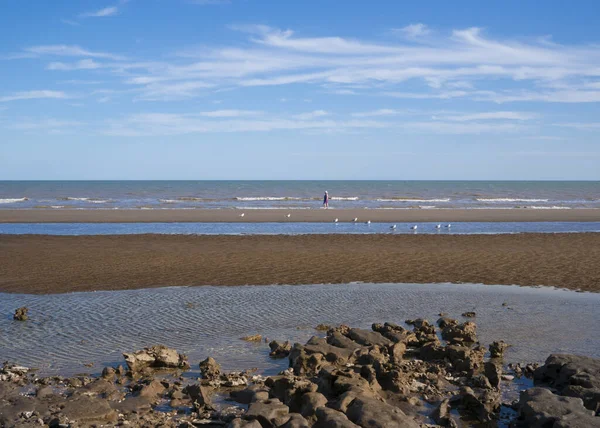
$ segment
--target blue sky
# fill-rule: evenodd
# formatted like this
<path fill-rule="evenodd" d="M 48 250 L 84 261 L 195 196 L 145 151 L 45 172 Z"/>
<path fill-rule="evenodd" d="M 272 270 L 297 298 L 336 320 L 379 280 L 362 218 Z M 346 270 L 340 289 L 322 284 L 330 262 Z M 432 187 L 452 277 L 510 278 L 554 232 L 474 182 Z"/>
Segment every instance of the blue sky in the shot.
<path fill-rule="evenodd" d="M 600 180 L 600 28 L 597 24 L 600 8 L 598 1 L 563 2 L 471 1 L 402 2 L 396 1 L 329 1 L 187 0 L 39 1 L 0 0 L 0 179 L 584 179 Z"/>

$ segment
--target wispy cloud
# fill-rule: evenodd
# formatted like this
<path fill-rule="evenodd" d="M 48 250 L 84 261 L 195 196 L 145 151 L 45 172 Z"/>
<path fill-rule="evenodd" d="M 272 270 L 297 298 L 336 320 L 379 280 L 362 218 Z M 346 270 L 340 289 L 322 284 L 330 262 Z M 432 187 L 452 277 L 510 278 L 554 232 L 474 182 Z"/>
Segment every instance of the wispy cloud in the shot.
<path fill-rule="evenodd" d="M 294 115 L 294 118 L 302 120 L 309 120 L 321 117 L 327 116 L 330 114 L 326 111 L 322 110 L 315 110 L 313 111 Z"/>
<path fill-rule="evenodd" d="M 81 26 L 81 23 L 78 22 L 73 20 L 65 19 L 61 19 L 61 22 L 68 25 L 73 26 Z"/>
<path fill-rule="evenodd" d="M 100 68 L 102 65 L 92 59 L 84 59 L 72 64 L 68 64 L 60 62 L 54 62 L 50 63 L 47 67 L 48 70 L 60 70 L 64 71 L 81 70 L 88 70 Z"/>
<path fill-rule="evenodd" d="M 41 99 L 63 99 L 68 98 L 67 94 L 61 91 L 47 90 L 34 90 L 30 91 L 17 92 L 9 95 L 0 96 L 0 102 L 6 102 L 22 100 Z"/>
<path fill-rule="evenodd" d="M 119 11 L 118 7 L 114 6 L 110 7 L 108 7 L 98 10 L 90 12 L 83 13 L 79 15 L 79 16 L 83 18 L 92 17 L 107 17 L 117 15 Z"/>
<path fill-rule="evenodd" d="M 394 29 L 391 31 L 395 34 L 401 35 L 408 38 L 413 39 L 424 36 L 429 35 L 431 31 L 425 24 L 419 23 L 408 25 L 402 28 Z"/>
<path fill-rule="evenodd" d="M 444 116 L 434 116 L 434 119 L 438 119 L 453 122 L 485 121 L 492 120 L 509 120 L 524 121 L 533 119 L 539 116 L 537 115 L 539 114 L 526 112 L 504 111 L 499 111 L 495 112 L 485 112 L 468 114 L 464 114 Z"/>
<path fill-rule="evenodd" d="M 352 113 L 353 118 L 354 117 L 372 117 L 393 116 L 401 114 L 402 114 L 406 111 L 404 111 L 393 109 L 379 109 L 374 111 L 362 112 Z"/>
<path fill-rule="evenodd" d="M 38 56 L 53 56 L 76 57 L 85 57 L 106 59 L 119 60 L 124 60 L 123 56 L 102 52 L 96 52 L 85 49 L 77 45 L 40 45 L 25 48 L 23 51 L 27 54 Z"/>

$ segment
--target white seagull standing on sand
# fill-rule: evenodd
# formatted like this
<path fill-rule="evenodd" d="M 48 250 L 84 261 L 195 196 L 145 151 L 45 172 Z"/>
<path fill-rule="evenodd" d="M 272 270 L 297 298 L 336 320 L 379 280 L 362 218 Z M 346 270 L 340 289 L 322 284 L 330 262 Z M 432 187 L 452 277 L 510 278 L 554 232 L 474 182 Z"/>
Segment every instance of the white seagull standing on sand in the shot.
<path fill-rule="evenodd" d="M 397 226 L 395 224 L 391 226 L 390 227 L 391 230 L 395 230 Z"/>
<path fill-rule="evenodd" d="M 448 228 L 451 228 L 451 224 L 448 224 L 444 227 Z"/>
<path fill-rule="evenodd" d="M 291 216 L 291 214 L 289 213 L 285 216 L 288 218 L 292 217 Z"/>
<path fill-rule="evenodd" d="M 441 224 L 437 224 L 436 227 L 436 229 L 440 229 L 441 228 Z"/>
<path fill-rule="evenodd" d="M 245 215 L 245 213 L 242 213 L 238 216 L 240 217 L 244 217 Z"/>
<path fill-rule="evenodd" d="M 419 226 L 415 225 L 410 227 L 411 230 L 415 230 L 416 231 L 418 227 Z"/>
<path fill-rule="evenodd" d="M 338 218 L 335 218 L 334 221 L 334 223 L 338 223 L 339 219 L 338 221 Z"/>
<path fill-rule="evenodd" d="M 365 222 L 365 224 L 370 225 L 371 223 L 371 221 L 369 220 Z"/>
<path fill-rule="evenodd" d="M 354 218 L 353 221 L 354 222 L 358 222 L 358 218 Z"/>

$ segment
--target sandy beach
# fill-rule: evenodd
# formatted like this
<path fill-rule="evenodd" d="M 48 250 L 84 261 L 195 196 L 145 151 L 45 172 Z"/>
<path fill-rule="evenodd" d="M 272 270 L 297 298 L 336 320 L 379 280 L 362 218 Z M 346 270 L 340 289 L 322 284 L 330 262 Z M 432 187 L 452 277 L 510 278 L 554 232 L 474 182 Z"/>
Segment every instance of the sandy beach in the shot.
<path fill-rule="evenodd" d="M 63 210 L 35 209 L 30 210 L 20 209 L 2 209 L 0 213 L 0 223 L 98 223 L 103 222 L 116 223 L 145 222 L 331 222 L 336 217 L 341 222 L 349 222 L 356 218 L 360 221 L 385 222 L 523 222 L 569 221 L 580 222 L 600 221 L 600 209 L 568 209 L 562 210 L 540 209 L 330 209 L 252 209 L 246 210 L 224 209 L 166 209 L 148 210 L 136 209 L 110 210 L 106 209 L 88 210 L 81 209 Z"/>
<path fill-rule="evenodd" d="M 347 283 L 352 281 L 414 283 L 461 282 L 491 284 L 544 285 L 600 292 L 600 234 L 584 233 L 580 234 L 553 234 L 418 236 L 366 235 L 238 236 L 115 235 L 111 236 L 84 236 L 8 235 L 0 236 L 0 291 L 15 293 L 59 293 L 79 291 L 127 289 L 170 286 L 205 285 L 234 285 Z"/>

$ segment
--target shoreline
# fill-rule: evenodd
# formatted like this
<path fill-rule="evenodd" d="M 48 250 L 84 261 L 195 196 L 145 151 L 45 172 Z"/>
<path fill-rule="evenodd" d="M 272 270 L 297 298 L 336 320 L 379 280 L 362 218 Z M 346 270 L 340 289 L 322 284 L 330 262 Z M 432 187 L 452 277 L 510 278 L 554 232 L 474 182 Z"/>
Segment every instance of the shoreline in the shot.
<path fill-rule="evenodd" d="M 271 222 L 331 222 L 336 217 L 341 222 L 350 222 L 357 217 L 360 222 L 369 220 L 373 222 L 586 222 L 600 221 L 600 209 L 581 209 L 365 209 L 221 209 L 159 209 L 153 210 L 131 209 L 67 209 L 63 210 L 33 209 L 0 209 L 0 223 L 157 223 L 190 222 L 215 223 L 222 222 L 246 222 L 250 223 Z M 240 217 L 241 212 L 246 215 Z"/>
<path fill-rule="evenodd" d="M 258 236 L 184 235 L 108 235 L 86 236 L 0 235 L 0 292 L 31 294 L 56 294 L 81 291 L 140 289 L 173 286 L 200 286 L 335 284 L 356 282 L 373 283 L 465 283 L 531 286 L 548 286 L 600 293 L 600 233 L 556 234 L 525 233 L 513 235 L 265 235 Z"/>

